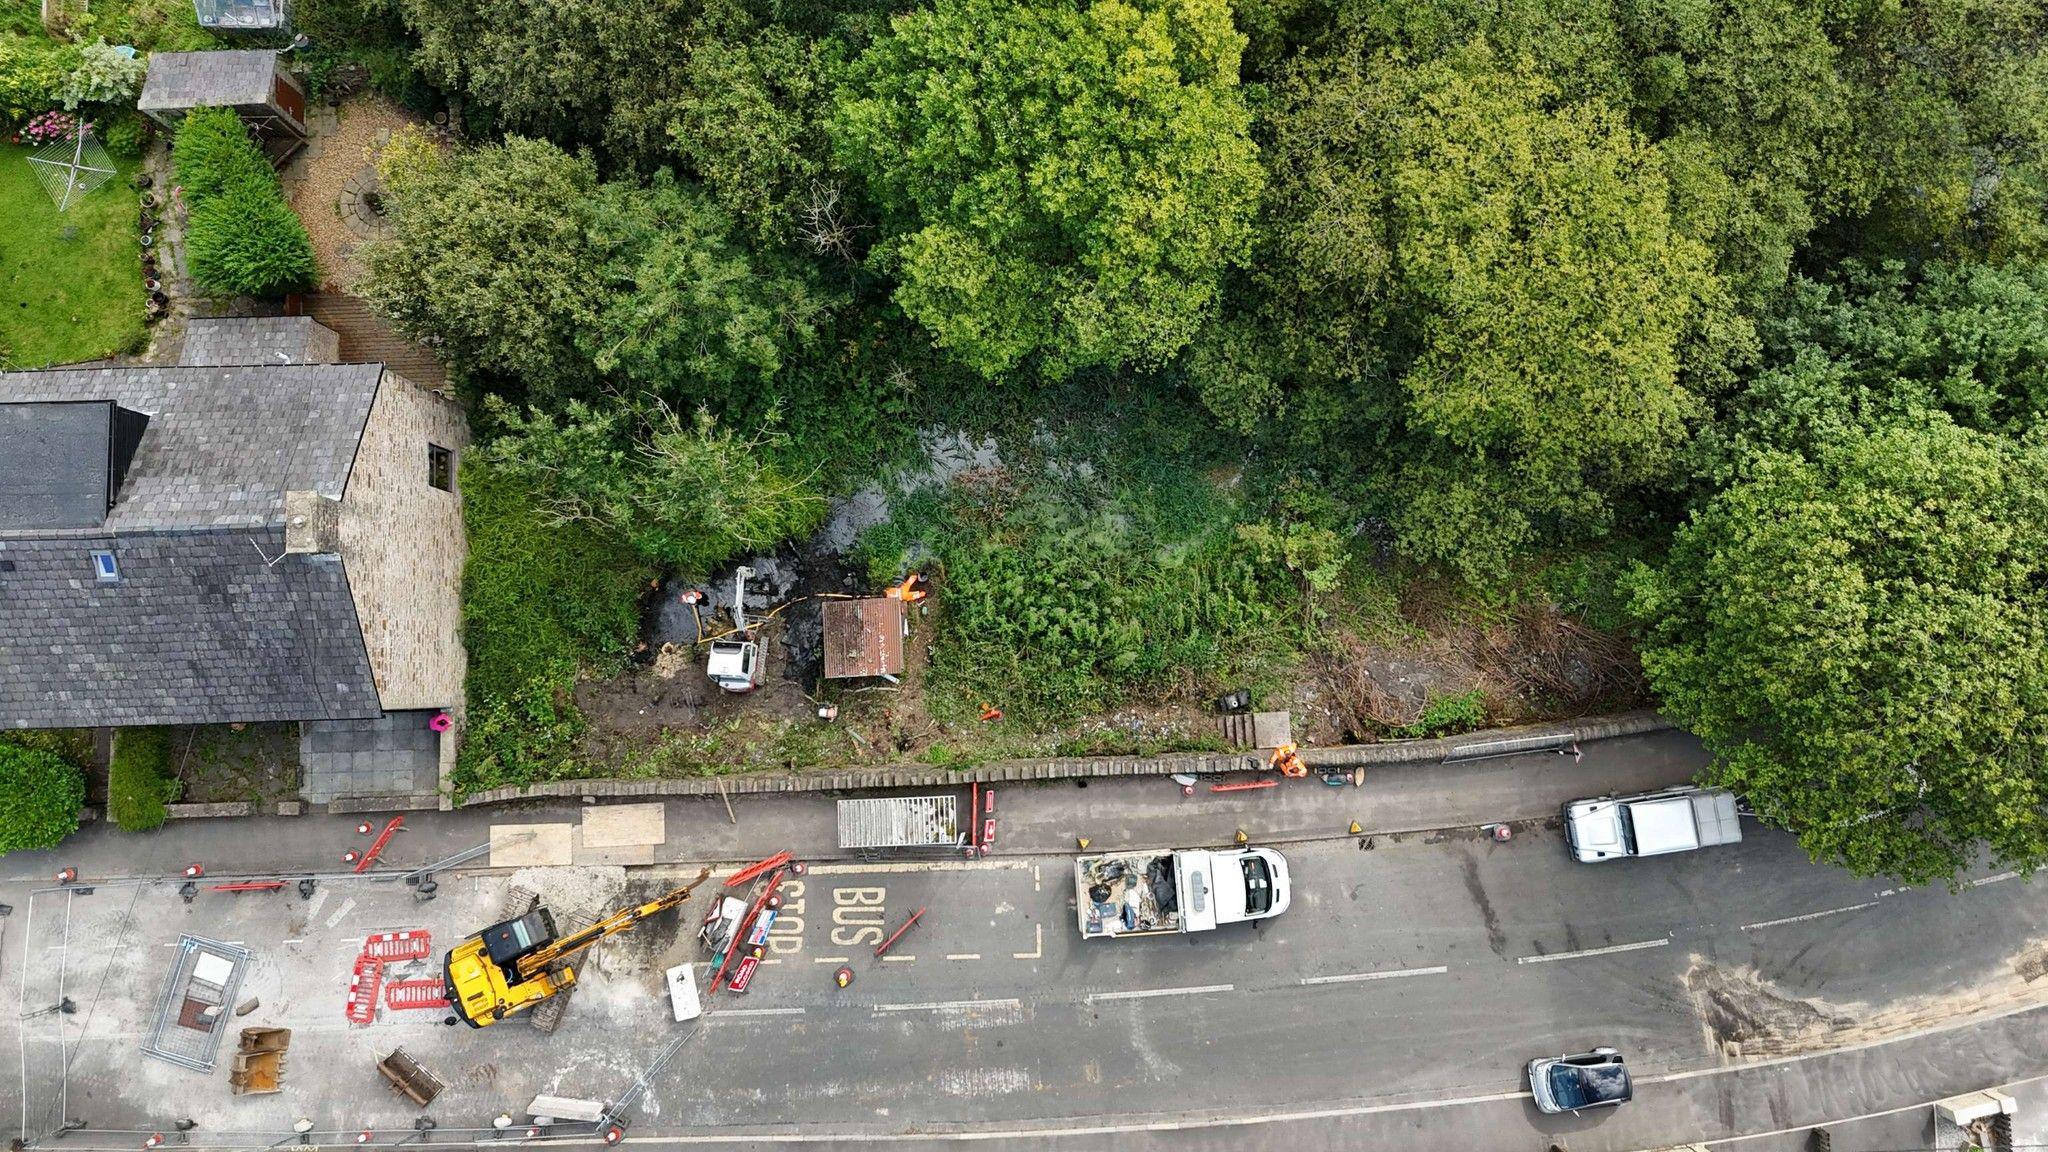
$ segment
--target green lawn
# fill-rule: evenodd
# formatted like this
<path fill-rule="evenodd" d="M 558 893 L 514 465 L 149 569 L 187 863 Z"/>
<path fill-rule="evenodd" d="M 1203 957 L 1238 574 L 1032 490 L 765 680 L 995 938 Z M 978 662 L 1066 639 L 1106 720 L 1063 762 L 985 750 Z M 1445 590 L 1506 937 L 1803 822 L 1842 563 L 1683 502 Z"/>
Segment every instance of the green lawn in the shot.
<path fill-rule="evenodd" d="M 89 360 L 140 348 L 145 338 L 145 296 L 138 260 L 138 198 L 128 179 L 135 165 L 117 160 L 118 175 L 60 215 L 34 176 L 26 147 L 0 144 L 0 367 L 29 368 Z"/>

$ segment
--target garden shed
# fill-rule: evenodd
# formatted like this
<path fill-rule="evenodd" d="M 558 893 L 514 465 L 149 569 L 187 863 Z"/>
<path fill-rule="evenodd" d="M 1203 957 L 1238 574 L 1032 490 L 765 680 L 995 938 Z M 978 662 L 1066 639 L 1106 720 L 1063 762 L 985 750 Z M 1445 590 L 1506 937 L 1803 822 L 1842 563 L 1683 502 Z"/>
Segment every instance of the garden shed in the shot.
<path fill-rule="evenodd" d="M 905 622 L 904 601 L 890 596 L 826 601 L 823 607 L 824 676 L 829 679 L 843 679 L 901 675 L 905 668 L 904 647 Z"/>
<path fill-rule="evenodd" d="M 138 104 L 139 110 L 173 131 L 191 110 L 209 107 L 232 107 L 259 139 L 275 163 L 280 163 L 304 144 L 307 133 L 305 122 L 306 96 L 304 85 L 283 66 L 278 50 L 221 50 L 153 53 Z"/>

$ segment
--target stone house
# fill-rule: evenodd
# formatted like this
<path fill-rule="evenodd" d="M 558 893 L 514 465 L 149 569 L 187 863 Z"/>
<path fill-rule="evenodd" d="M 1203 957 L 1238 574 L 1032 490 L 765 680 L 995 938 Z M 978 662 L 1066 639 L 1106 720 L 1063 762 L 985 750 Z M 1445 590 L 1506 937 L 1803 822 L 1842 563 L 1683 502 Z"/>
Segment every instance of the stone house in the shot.
<path fill-rule="evenodd" d="M 299 722 L 303 794 L 310 800 L 433 793 L 452 762 L 454 739 L 435 730 L 439 713 L 460 714 L 466 661 L 460 634 L 460 578 L 466 550 L 455 476 L 469 436 L 460 406 L 375 364 L 339 364 L 334 332 L 300 317 L 192 321 L 181 363 L 171 367 L 83 367 L 0 374 L 0 669 L 0 729 Z"/>

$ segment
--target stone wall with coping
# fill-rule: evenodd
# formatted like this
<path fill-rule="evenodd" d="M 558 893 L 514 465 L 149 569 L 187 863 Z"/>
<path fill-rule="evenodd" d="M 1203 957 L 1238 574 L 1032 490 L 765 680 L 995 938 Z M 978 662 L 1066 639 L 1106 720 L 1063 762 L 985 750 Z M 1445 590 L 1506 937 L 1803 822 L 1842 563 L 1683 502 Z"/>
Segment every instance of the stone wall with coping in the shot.
<path fill-rule="evenodd" d="M 598 779 L 561 781 L 486 790 L 462 799 L 460 807 L 542 798 L 623 798 L 730 795 L 885 788 L 937 787 L 971 783 L 1025 782 L 1082 778 L 1184 774 L 1198 775 L 1263 768 L 1264 756 L 1251 752 L 1135 757 L 1054 758 L 995 762 L 958 770 L 911 764 L 859 771 L 804 773 L 749 773 L 726 776 L 632 780 Z M 1522 737 L 1570 737 L 1586 741 L 1666 730 L 1675 726 L 1656 712 L 1642 711 L 1570 722 L 1481 731 L 1454 737 L 1303 749 L 1304 758 L 1312 768 L 1349 767 L 1442 760 L 1451 750 L 1466 745 Z"/>

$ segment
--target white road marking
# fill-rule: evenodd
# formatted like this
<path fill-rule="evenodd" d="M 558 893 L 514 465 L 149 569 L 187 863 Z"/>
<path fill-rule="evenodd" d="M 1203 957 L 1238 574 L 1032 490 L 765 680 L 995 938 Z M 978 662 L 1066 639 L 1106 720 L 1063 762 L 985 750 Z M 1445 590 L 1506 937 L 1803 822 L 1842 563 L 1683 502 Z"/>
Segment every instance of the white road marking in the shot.
<path fill-rule="evenodd" d="M 306 914 L 308 924 L 318 917 L 332 890 L 326 887 L 318 887 L 307 907 Z"/>
<path fill-rule="evenodd" d="M 1739 929 L 1744 932 L 1783 925 L 1810 921 L 1845 913 L 1863 910 L 1876 906 L 1878 901 L 1870 901 L 1849 906 L 1744 925 Z"/>
<path fill-rule="evenodd" d="M 1302 978 L 1300 983 L 1306 986 L 1371 981 L 1426 975 L 1445 974 L 1448 967 L 1439 965 L 1430 967 Z"/>
<path fill-rule="evenodd" d="M 1093 994 L 1084 997 L 1084 1003 L 1105 1001 L 1139 999 L 1181 995 L 1193 995 L 1229 992 L 1234 990 L 1234 984 L 1210 985 L 1160 989 L 1134 990 Z"/>
<path fill-rule="evenodd" d="M 1035 947 L 1033 951 L 1028 953 L 1019 952 L 1013 954 L 1013 958 L 1020 959 L 1040 959 L 1043 954 L 1043 924 L 1034 925 L 1035 935 Z"/>
<path fill-rule="evenodd" d="M 1002 999 L 950 1001 L 875 1005 L 873 1011 L 880 1012 L 941 1011 L 967 1011 L 1000 1008 L 1016 1009 L 1021 1007 L 1021 1000 L 1014 998 Z"/>
<path fill-rule="evenodd" d="M 347 898 L 325 922 L 327 928 L 332 929 L 336 927 L 354 907 L 357 902 L 353 896 Z"/>
<path fill-rule="evenodd" d="M 706 1015 L 706 1022 L 717 1022 L 721 1020 L 799 1015 L 805 1014 L 807 1010 L 802 1007 L 785 1007 L 781 1008 L 725 1008 Z"/>
<path fill-rule="evenodd" d="M 962 961 L 973 960 L 977 961 L 981 959 L 981 954 L 977 953 L 961 953 L 959 954 L 948 954 L 945 959 Z"/>
<path fill-rule="evenodd" d="M 1034 892 L 1041 891 L 1041 877 L 1039 865 L 1033 863 L 1032 868 L 1034 887 Z"/>
<path fill-rule="evenodd" d="M 890 954 L 882 957 L 884 962 L 914 962 L 916 959 L 916 955 L 906 954 Z"/>
<path fill-rule="evenodd" d="M 849 957 L 824 957 L 813 957 L 814 963 L 825 964 L 843 964 L 849 962 Z"/>
<path fill-rule="evenodd" d="M 1976 879 L 1969 882 L 1969 887 L 1979 887 L 2016 878 L 2021 874 L 2015 871 L 2005 871 L 1997 874 Z"/>
<path fill-rule="evenodd" d="M 811 866 L 808 870 L 811 875 L 853 875 L 958 871 L 963 870 L 976 871 L 1027 870 L 1034 866 L 1027 860 L 968 860 L 934 861 L 822 864 Z"/>
<path fill-rule="evenodd" d="M 1534 964 L 1597 956 L 1664 947 L 1671 942 L 1667 938 L 1567 952 L 1518 957 L 1517 964 Z"/>

